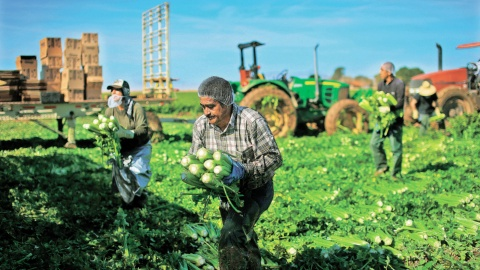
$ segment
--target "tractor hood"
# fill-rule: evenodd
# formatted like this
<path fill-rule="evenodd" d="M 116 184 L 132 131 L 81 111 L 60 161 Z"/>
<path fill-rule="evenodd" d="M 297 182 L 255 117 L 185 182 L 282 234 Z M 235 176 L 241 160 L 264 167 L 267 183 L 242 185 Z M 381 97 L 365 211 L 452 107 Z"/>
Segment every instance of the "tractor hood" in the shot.
<path fill-rule="evenodd" d="M 439 92 L 448 87 L 454 86 L 462 88 L 466 87 L 467 79 L 468 77 L 466 68 L 457 68 L 459 69 L 446 70 L 429 73 L 424 74 L 420 74 L 412 77 L 410 83 L 410 89 L 409 93 L 414 94 L 418 93 L 418 89 L 421 85 L 424 80 L 426 80 L 436 87 L 438 93 Z"/>

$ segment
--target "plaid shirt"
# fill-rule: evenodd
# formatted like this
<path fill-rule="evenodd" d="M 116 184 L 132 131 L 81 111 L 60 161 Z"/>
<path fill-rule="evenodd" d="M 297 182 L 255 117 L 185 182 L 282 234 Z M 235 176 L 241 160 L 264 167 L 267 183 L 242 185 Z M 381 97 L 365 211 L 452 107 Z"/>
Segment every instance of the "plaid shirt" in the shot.
<path fill-rule="evenodd" d="M 273 178 L 275 172 L 283 163 L 280 151 L 265 119 L 257 112 L 249 108 L 243 107 L 233 104 L 232 113 L 229 124 L 224 132 L 218 127 L 209 123 L 207 117 L 203 115 L 197 119 L 194 125 L 192 143 L 189 153 L 192 154 L 196 153 L 199 148 L 204 147 L 212 151 L 220 150 L 230 155 L 235 160 L 241 163 L 244 167 L 246 171 L 246 176 L 242 185 L 246 185 L 247 188 L 254 189 L 261 187 Z"/>

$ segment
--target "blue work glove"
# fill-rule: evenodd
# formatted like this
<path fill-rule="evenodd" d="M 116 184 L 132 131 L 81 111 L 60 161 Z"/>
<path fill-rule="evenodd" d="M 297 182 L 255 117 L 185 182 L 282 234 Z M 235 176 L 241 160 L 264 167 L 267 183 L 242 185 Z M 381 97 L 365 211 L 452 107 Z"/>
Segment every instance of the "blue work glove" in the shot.
<path fill-rule="evenodd" d="M 233 160 L 230 156 L 228 156 L 231 161 L 232 165 L 232 170 L 230 175 L 224 177 L 223 179 L 223 183 L 227 185 L 230 185 L 244 178 L 245 174 L 245 170 L 242 164 L 238 162 Z"/>

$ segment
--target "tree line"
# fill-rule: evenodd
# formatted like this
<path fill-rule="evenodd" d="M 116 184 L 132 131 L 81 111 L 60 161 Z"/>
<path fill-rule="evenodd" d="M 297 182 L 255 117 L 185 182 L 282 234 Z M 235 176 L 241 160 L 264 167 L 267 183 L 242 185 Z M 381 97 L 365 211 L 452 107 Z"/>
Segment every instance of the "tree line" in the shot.
<path fill-rule="evenodd" d="M 379 73 L 375 74 L 374 79 L 361 75 L 354 77 L 350 77 L 345 75 L 345 67 L 337 67 L 334 71 L 333 75 L 330 79 L 345 82 L 351 84 L 355 88 L 369 88 L 376 87 L 378 83 L 381 79 Z M 407 87 L 410 82 L 412 77 L 420 74 L 424 74 L 424 71 L 417 67 L 411 68 L 406 67 L 402 67 L 396 71 L 396 77 L 400 78 L 404 82 Z"/>

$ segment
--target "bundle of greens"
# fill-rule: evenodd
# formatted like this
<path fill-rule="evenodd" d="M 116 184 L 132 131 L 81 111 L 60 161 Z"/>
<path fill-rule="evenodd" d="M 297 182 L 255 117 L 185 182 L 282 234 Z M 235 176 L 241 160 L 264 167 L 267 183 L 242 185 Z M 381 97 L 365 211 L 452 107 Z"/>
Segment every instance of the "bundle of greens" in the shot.
<path fill-rule="evenodd" d="M 429 122 L 437 122 L 442 120 L 447 116 L 444 114 L 439 112 L 435 112 L 435 115 L 431 117 L 430 116 Z"/>
<path fill-rule="evenodd" d="M 232 170 L 231 158 L 226 154 L 219 151 L 212 152 L 205 148 L 200 148 L 195 155 L 187 155 L 183 157 L 180 163 L 186 169 L 182 174 L 182 181 L 189 185 L 202 191 L 202 195 L 207 196 L 224 197 L 228 200 L 229 204 L 235 211 L 240 212 L 238 208 L 242 206 L 241 194 L 239 192 L 239 187 L 238 182 L 229 186 L 223 183 L 222 179 L 230 174 Z M 201 194 L 193 194 L 197 196 Z"/>
<path fill-rule="evenodd" d="M 211 222 L 204 223 L 184 224 L 182 231 L 181 231 L 186 240 L 190 242 L 192 246 L 197 248 L 196 253 L 185 253 L 181 255 L 181 260 L 179 260 L 180 269 L 186 270 L 191 269 L 219 269 L 218 252 L 218 243 L 220 236 L 220 230 L 216 225 Z"/>
<path fill-rule="evenodd" d="M 116 132 L 119 130 L 120 126 L 117 119 L 112 115 L 109 119 L 100 113 L 97 118 L 93 120 L 91 124 L 84 124 L 82 127 L 95 134 L 96 143 L 100 148 L 102 150 L 102 154 L 110 158 L 114 159 L 116 163 L 120 168 L 123 167 L 120 151 L 121 147 L 118 136 Z"/>
<path fill-rule="evenodd" d="M 395 123 L 396 119 L 403 116 L 403 111 L 399 110 L 393 112 L 389 109 L 393 106 L 397 105 L 397 101 L 391 94 L 380 91 L 376 91 L 373 95 L 369 97 L 365 97 L 359 104 L 359 106 L 369 112 L 372 118 L 375 122 L 383 136 L 387 136 L 390 126 Z"/>

